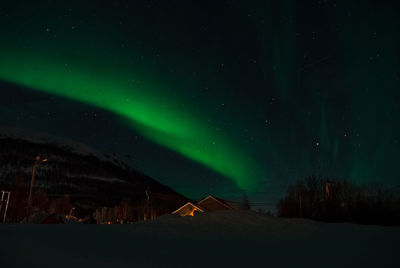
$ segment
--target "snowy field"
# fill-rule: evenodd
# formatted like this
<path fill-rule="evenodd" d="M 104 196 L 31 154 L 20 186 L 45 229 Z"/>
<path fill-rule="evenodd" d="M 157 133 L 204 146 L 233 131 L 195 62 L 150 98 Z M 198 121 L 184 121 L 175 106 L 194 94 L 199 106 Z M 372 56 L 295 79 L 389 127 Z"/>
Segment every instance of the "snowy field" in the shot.
<path fill-rule="evenodd" d="M 384 227 L 349 224 L 333 224 L 316 222 L 308 220 L 280 219 L 262 216 L 253 212 L 239 211 L 222 211 L 218 212 L 205 213 L 192 217 L 181 217 L 173 215 L 164 216 L 152 221 L 142 222 L 131 225 L 0 225 L 0 267 L 400 267 L 400 227 Z"/>

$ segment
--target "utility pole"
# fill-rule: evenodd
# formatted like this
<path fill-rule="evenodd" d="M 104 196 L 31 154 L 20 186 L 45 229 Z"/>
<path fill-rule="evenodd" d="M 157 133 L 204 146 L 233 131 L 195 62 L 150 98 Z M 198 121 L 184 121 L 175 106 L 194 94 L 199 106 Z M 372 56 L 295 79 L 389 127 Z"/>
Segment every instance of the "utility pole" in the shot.
<path fill-rule="evenodd" d="M 41 157 L 40 156 L 36 156 L 32 171 L 32 175 L 31 180 L 29 193 L 27 207 L 27 217 L 29 217 L 31 212 L 32 201 L 32 197 L 34 185 L 37 168 L 39 167 L 40 163 L 47 162 L 48 159 L 47 158 L 41 159 Z"/>
<path fill-rule="evenodd" d="M 1 191 L 2 193 L 0 203 L 0 215 L 3 208 L 3 202 L 5 202 L 4 209 L 3 219 L 3 223 L 5 223 L 7 211 L 10 197 L 11 192 L 7 191 Z"/>
<path fill-rule="evenodd" d="M 149 189 L 147 189 L 145 190 L 146 200 L 146 206 L 145 211 L 146 209 L 145 215 L 145 219 L 143 220 L 147 220 L 147 218 L 149 215 L 151 220 L 151 218 L 150 203 L 150 197 L 151 193 Z M 147 214 L 149 214 L 150 212 L 150 215 Z"/>

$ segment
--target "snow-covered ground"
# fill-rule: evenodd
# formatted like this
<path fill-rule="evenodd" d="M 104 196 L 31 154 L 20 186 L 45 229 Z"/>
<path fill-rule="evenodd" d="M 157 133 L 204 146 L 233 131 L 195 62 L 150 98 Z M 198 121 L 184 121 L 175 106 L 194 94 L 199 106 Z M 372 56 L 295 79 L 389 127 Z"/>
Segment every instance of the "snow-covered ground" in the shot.
<path fill-rule="evenodd" d="M 0 225 L 0 267 L 6 267 L 219 267 L 400 267 L 400 227 L 365 226 L 345 223 L 321 223 L 308 220 L 290 219 L 281 219 L 263 216 L 250 211 L 222 211 L 200 214 L 193 217 L 181 217 L 173 215 L 164 216 L 152 221 L 141 222 L 130 225 Z"/>

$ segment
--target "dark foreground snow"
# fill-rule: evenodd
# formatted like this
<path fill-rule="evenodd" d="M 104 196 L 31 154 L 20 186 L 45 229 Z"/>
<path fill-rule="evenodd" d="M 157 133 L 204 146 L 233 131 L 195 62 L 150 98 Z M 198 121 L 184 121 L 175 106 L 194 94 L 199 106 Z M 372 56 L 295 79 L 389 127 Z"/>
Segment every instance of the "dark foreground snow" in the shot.
<path fill-rule="evenodd" d="M 400 227 L 363 226 L 352 224 L 332 224 L 316 222 L 308 220 L 280 219 L 262 216 L 252 212 L 238 211 L 222 211 L 211 213 L 205 213 L 192 217 L 181 217 L 173 215 L 164 216 L 156 220 L 127 225 L 0 225 L 0 267 L 216 267 L 388 267 L 400 267 Z"/>

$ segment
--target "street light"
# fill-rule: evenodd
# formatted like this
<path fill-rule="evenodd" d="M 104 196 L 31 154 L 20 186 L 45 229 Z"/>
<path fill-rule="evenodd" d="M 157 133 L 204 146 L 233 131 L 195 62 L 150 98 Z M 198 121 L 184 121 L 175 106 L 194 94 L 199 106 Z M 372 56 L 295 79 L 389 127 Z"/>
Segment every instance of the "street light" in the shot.
<path fill-rule="evenodd" d="M 27 217 L 30 216 L 32 201 L 32 196 L 34 184 L 36 172 L 38 167 L 39 167 L 40 163 L 47 162 L 48 160 L 47 158 L 41 159 L 41 157 L 40 156 L 36 156 L 32 171 L 32 175 L 31 180 L 29 194 L 28 198 L 27 211 Z"/>

